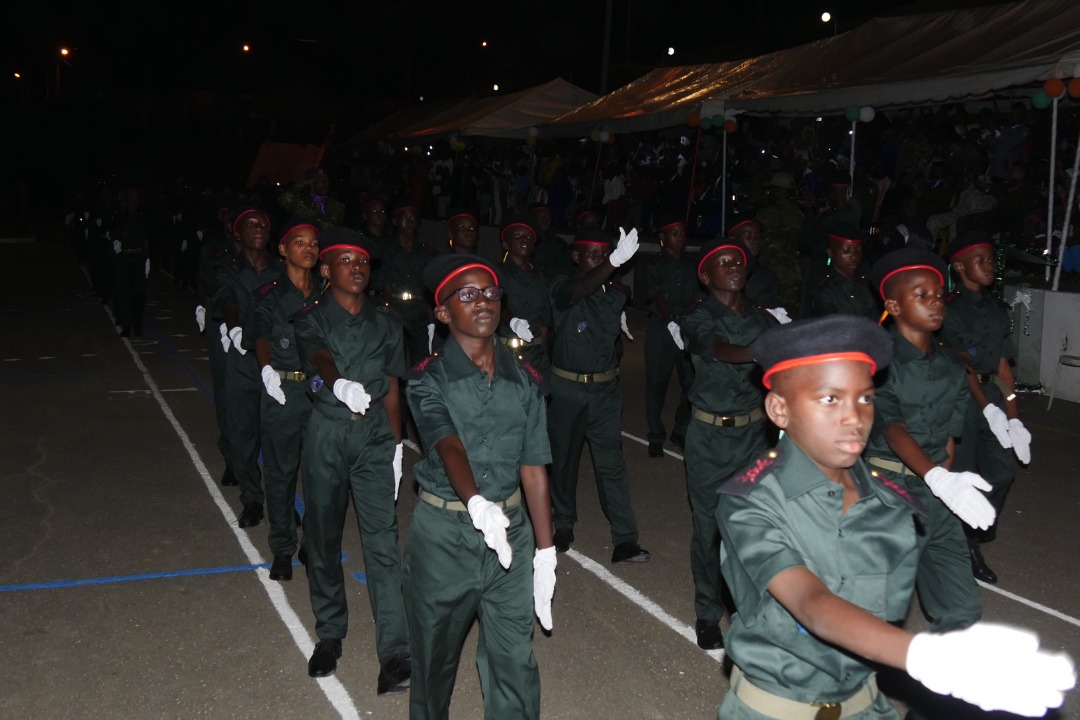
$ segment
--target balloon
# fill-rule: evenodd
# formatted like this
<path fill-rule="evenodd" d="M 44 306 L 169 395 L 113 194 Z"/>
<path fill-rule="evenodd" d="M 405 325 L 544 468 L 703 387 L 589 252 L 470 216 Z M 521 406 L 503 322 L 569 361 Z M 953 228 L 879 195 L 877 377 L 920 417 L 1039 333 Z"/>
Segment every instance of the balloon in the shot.
<path fill-rule="evenodd" d="M 859 119 L 860 111 L 859 106 L 850 106 L 845 109 L 844 114 L 846 119 L 851 122 L 855 122 Z"/>
<path fill-rule="evenodd" d="M 698 127 L 700 123 L 701 119 L 700 115 L 697 113 L 690 113 L 687 117 L 687 124 L 691 127 Z"/>
<path fill-rule="evenodd" d="M 859 109 L 859 119 L 861 122 L 868 123 L 873 121 L 876 115 L 876 112 L 874 108 L 869 106 L 865 106 Z"/>
<path fill-rule="evenodd" d="M 736 132 L 736 121 L 733 119 L 729 119 L 724 121 L 722 126 L 724 131 L 730 134 Z"/>
<path fill-rule="evenodd" d="M 610 135 L 608 131 L 604 130 L 599 132 L 598 140 L 602 143 L 607 143 L 609 139 Z"/>
<path fill-rule="evenodd" d="M 528 136 L 531 137 L 537 137 L 538 135 L 538 129 L 535 127 L 530 127 L 528 130 Z"/>
<path fill-rule="evenodd" d="M 710 117 L 701 117 L 700 120 L 700 128 L 703 130 L 709 130 L 713 127 L 712 118 Z"/>
<path fill-rule="evenodd" d="M 1032 105 L 1037 109 L 1044 109 L 1050 106 L 1051 102 L 1052 102 L 1049 96 L 1041 89 L 1036 91 L 1032 98 Z"/>
<path fill-rule="evenodd" d="M 1069 96 L 1073 98 L 1080 98 L 1080 77 L 1074 77 L 1068 84 L 1067 88 Z"/>
<path fill-rule="evenodd" d="M 616 140 L 616 136 L 615 133 L 609 133 L 608 140 L 607 139 L 608 144 L 614 144 Z"/>
<path fill-rule="evenodd" d="M 590 134 L 590 139 L 595 142 L 598 142 L 600 138 L 600 131 L 593 129 Z"/>
<path fill-rule="evenodd" d="M 533 135 L 530 135 L 525 138 L 526 144 L 530 146 L 534 146 L 537 141 L 537 137 Z"/>
<path fill-rule="evenodd" d="M 712 126 L 715 128 L 719 128 L 723 126 L 725 120 L 724 115 L 720 114 L 716 114 L 711 117 Z"/>
<path fill-rule="evenodd" d="M 1043 86 L 1043 90 L 1048 97 L 1053 98 L 1060 98 L 1065 91 L 1065 83 L 1059 78 L 1053 77 L 1046 81 Z"/>

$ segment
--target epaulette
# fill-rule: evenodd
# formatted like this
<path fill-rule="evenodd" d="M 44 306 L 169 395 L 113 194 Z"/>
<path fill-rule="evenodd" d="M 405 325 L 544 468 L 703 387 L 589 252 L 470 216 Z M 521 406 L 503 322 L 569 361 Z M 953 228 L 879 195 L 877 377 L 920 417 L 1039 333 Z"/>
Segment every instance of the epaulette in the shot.
<path fill-rule="evenodd" d="M 609 281 L 608 284 L 609 286 L 622 292 L 626 294 L 630 294 L 630 289 L 627 285 L 614 281 Z"/>
<path fill-rule="evenodd" d="M 770 450 L 764 456 L 760 457 L 744 470 L 733 476 L 720 487 L 717 492 L 721 494 L 732 495 L 746 498 L 757 486 L 758 481 L 778 462 L 779 453 L 775 450 Z"/>
<path fill-rule="evenodd" d="M 309 314 L 319 307 L 320 300 L 316 299 L 299 310 L 289 318 L 289 322 L 291 323 Z"/>
<path fill-rule="evenodd" d="M 530 363 L 526 360 L 522 354 L 515 354 L 514 356 L 518 364 L 523 370 L 533 384 L 536 385 L 541 394 L 546 397 L 549 393 L 550 388 L 547 378 L 542 374 Z"/>
<path fill-rule="evenodd" d="M 958 298 L 960 294 L 958 291 L 949 294 L 945 297 L 944 301 L 946 304 L 950 304 Z"/>
<path fill-rule="evenodd" d="M 921 517 L 927 518 L 929 514 L 927 509 L 920 500 L 913 495 L 898 482 L 885 472 L 875 468 L 871 468 L 869 472 L 872 478 L 876 479 L 882 487 L 892 495 L 900 499 Z"/>
<path fill-rule="evenodd" d="M 824 287 L 831 282 L 832 278 L 832 274 L 830 270 L 823 276 L 819 282 L 819 287 Z"/>
<path fill-rule="evenodd" d="M 431 366 L 434 361 L 440 357 L 440 353 L 436 352 L 422 360 L 406 372 L 406 378 L 410 380 L 417 380 L 421 379 Z"/>
<path fill-rule="evenodd" d="M 403 326 L 406 322 L 404 316 L 392 306 L 383 304 L 376 307 L 376 310 L 396 321 Z"/>
<path fill-rule="evenodd" d="M 649 261 L 650 264 L 655 264 L 659 262 L 662 258 L 663 252 L 661 251 L 652 256 Z"/>
<path fill-rule="evenodd" d="M 261 300 L 265 299 L 273 290 L 278 284 L 280 280 L 274 280 L 254 289 L 251 294 L 254 299 Z"/>

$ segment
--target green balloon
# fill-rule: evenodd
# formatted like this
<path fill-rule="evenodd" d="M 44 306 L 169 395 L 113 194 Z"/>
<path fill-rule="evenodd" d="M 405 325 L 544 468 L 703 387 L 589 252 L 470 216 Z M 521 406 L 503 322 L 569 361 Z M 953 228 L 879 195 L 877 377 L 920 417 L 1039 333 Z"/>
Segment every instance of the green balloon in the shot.
<path fill-rule="evenodd" d="M 710 130 L 713 126 L 713 120 L 709 117 L 702 117 L 700 121 L 700 128 L 703 130 Z"/>
<path fill-rule="evenodd" d="M 1045 109 L 1051 105 L 1052 101 L 1050 97 L 1046 94 L 1044 90 L 1040 89 L 1032 96 L 1032 105 L 1037 109 Z"/>
<path fill-rule="evenodd" d="M 721 114 L 716 114 L 711 117 L 712 126 L 716 128 L 721 128 L 724 123 L 724 116 Z"/>
<path fill-rule="evenodd" d="M 860 112 L 860 108 L 857 106 L 850 106 L 845 109 L 844 114 L 846 119 L 850 122 L 856 122 L 859 118 Z"/>

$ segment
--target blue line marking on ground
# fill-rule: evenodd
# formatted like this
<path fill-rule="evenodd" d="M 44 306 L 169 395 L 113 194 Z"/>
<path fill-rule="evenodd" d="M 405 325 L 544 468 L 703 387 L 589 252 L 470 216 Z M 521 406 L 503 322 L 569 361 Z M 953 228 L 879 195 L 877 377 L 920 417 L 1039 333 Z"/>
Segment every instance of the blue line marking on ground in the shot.
<path fill-rule="evenodd" d="M 169 339 L 156 326 L 152 321 L 147 320 L 146 325 L 153 335 L 157 338 L 159 343 L 166 351 L 182 368 L 195 384 L 203 395 L 213 403 L 214 399 L 212 391 L 205 386 L 186 360 L 178 353 L 175 347 Z"/>
<path fill-rule="evenodd" d="M 221 574 L 250 571 L 262 568 L 270 568 L 270 563 L 255 565 L 248 565 L 168 571 L 122 576 L 116 576 L 70 580 L 61 580 L 38 583 L 0 586 L 0 593 L 7 592 L 62 588 L 156 579 L 178 577 Z"/>

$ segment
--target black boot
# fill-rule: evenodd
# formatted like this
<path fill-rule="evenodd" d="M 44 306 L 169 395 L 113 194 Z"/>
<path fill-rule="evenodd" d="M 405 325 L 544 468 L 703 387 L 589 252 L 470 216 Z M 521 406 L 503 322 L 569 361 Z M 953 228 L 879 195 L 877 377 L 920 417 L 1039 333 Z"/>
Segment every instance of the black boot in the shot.
<path fill-rule="evenodd" d="M 973 574 L 977 580 L 990 584 L 996 584 L 998 581 L 996 574 L 987 564 L 981 553 L 980 547 L 978 542 L 973 540 L 969 540 L 969 550 Z"/>

